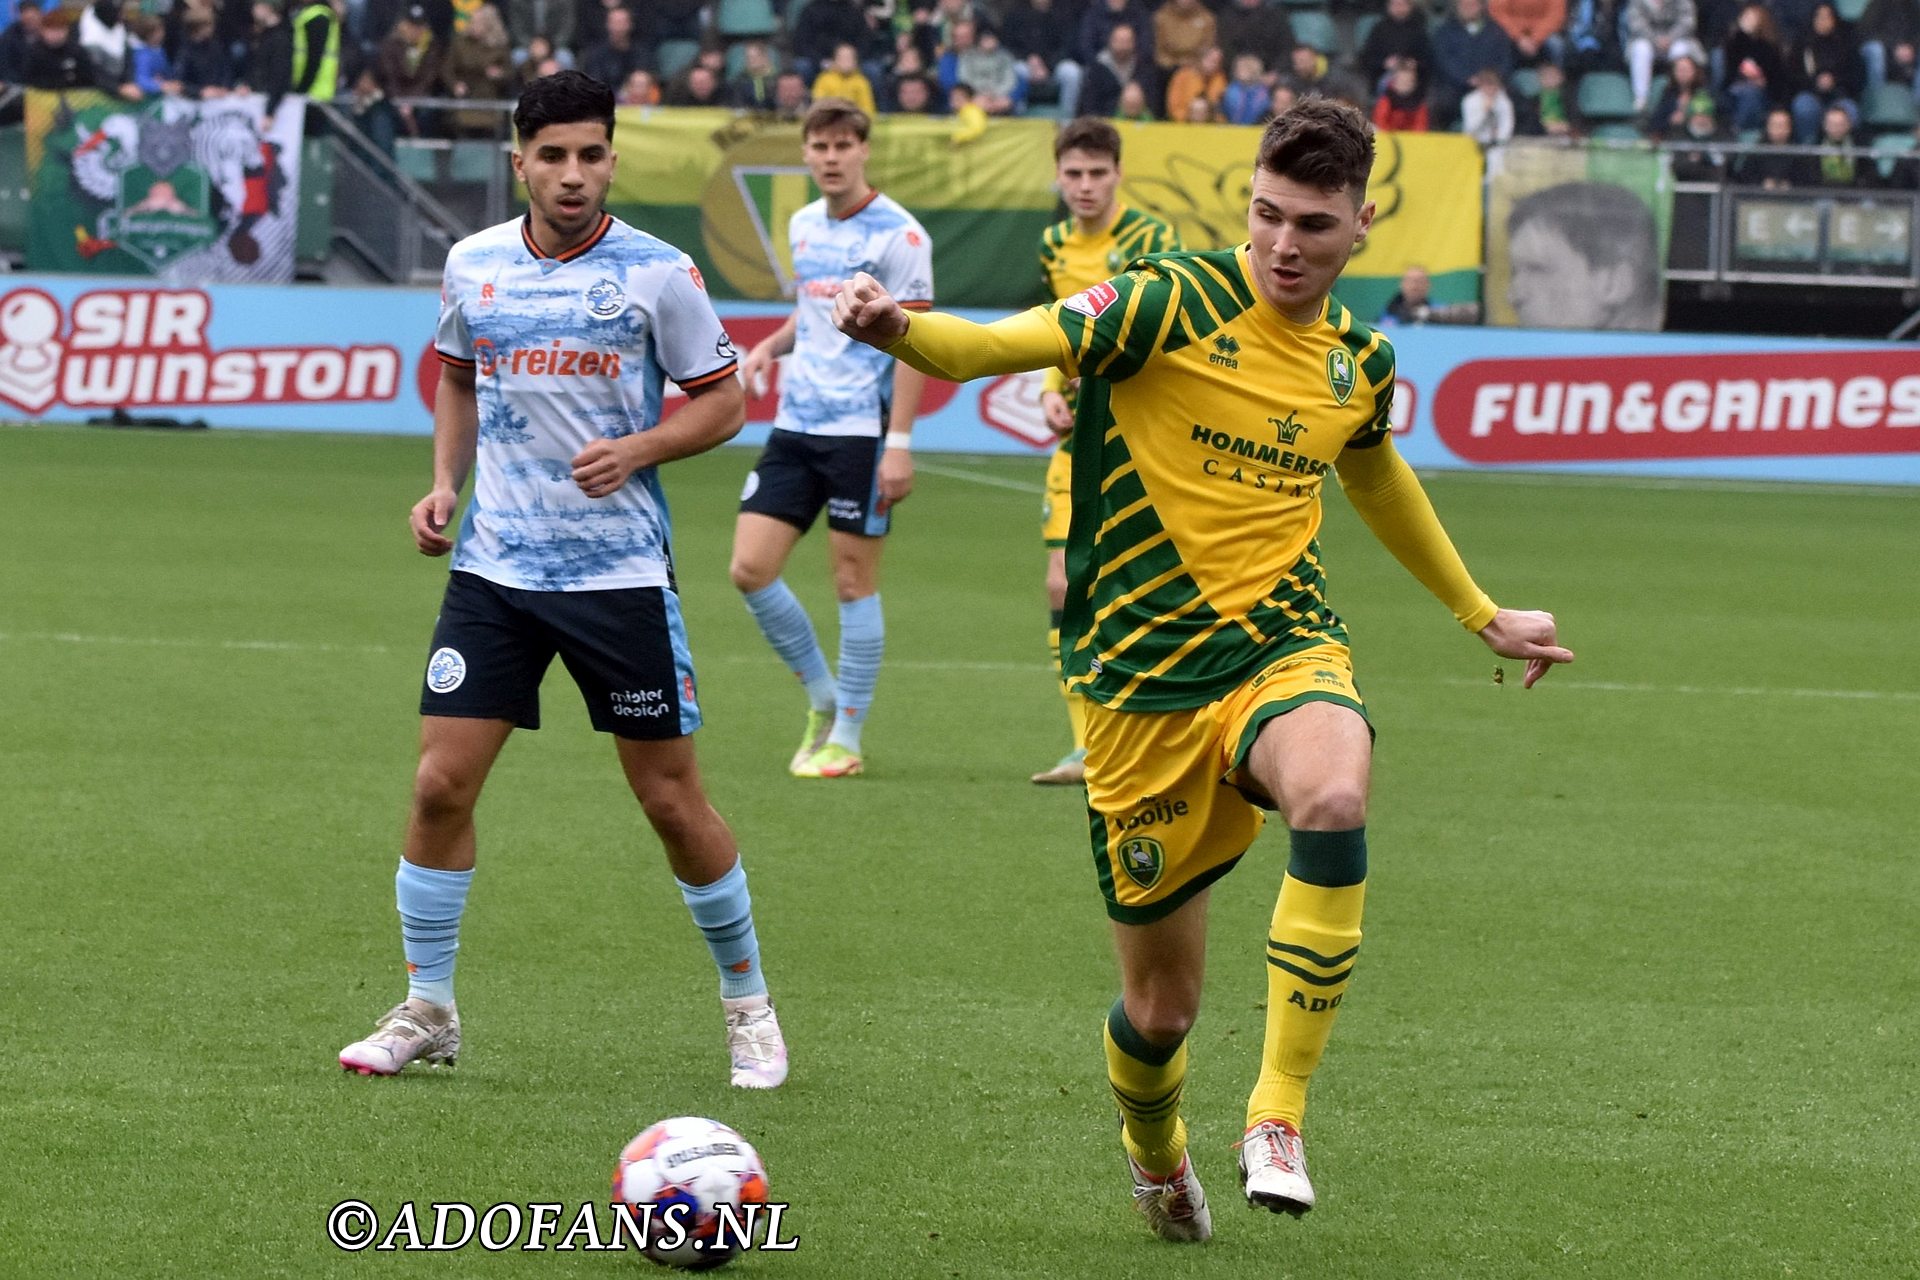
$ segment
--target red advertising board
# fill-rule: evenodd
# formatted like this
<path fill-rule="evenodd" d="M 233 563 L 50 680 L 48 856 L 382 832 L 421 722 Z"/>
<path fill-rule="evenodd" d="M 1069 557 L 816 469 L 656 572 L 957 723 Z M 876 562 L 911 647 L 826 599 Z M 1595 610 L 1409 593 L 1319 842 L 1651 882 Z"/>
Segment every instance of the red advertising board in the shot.
<path fill-rule="evenodd" d="M 1920 360 L 1908 349 L 1882 349 L 1594 357 L 1562 356 L 1464 361 L 1447 372 L 1434 398 L 1434 426 L 1442 442 L 1461 458 L 1475 463 L 1536 464 L 1920 452 Z"/>

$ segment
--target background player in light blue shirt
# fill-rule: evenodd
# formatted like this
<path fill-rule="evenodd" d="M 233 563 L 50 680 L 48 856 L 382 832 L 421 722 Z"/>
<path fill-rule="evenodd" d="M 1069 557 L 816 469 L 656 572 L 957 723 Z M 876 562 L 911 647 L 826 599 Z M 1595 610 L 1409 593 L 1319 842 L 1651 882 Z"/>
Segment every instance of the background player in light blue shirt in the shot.
<path fill-rule="evenodd" d="M 798 306 L 792 318 L 749 353 L 742 370 L 751 387 L 765 376 L 776 357 L 792 354 L 781 372 L 781 395 L 775 428 L 743 491 L 729 572 L 765 637 L 805 687 L 810 706 L 802 741 L 789 766 L 795 777 L 852 777 L 864 771 L 861 736 L 877 679 L 885 639 L 878 580 L 883 538 L 890 528 L 892 507 L 909 495 L 914 480 L 909 438 L 925 384 L 924 376 L 839 333 L 830 311 L 841 282 L 862 271 L 886 281 L 905 307 L 925 309 L 933 297 L 930 238 L 910 213 L 867 183 L 869 117 L 851 102 L 826 97 L 814 103 L 803 122 L 803 157 L 822 196 L 793 215 L 788 228 Z M 825 507 L 841 627 L 838 678 L 830 671 L 809 616 L 781 576 L 789 554 Z"/>
<path fill-rule="evenodd" d="M 527 217 L 470 236 L 449 253 L 436 346 L 443 365 L 435 403 L 433 487 L 411 511 L 412 535 L 424 555 L 455 554 L 421 693 L 422 743 L 397 891 L 409 995 L 338 1057 L 346 1070 L 390 1076 L 415 1060 L 452 1065 L 461 1046 L 452 982 L 459 931 L 476 857 L 474 807 L 495 759 L 515 727 L 538 728 L 541 677 L 558 655 L 581 690 L 595 728 L 614 736 L 621 767 L 655 832 L 718 969 L 733 1085 L 769 1089 L 785 1081 L 788 1058 L 761 967 L 747 884 L 733 835 L 705 797 L 690 736 L 700 723 L 694 676 L 673 576 L 667 510 L 656 467 L 719 446 L 744 424 L 744 401 L 734 352 L 688 255 L 604 213 L 613 167 L 614 96 L 603 84 L 574 71 L 535 80 L 517 104 L 515 165 L 530 197 Z M 445 534 L 470 469 L 475 480 L 456 546 Z M 671 377 L 690 398 L 662 419 L 663 383 Z"/>

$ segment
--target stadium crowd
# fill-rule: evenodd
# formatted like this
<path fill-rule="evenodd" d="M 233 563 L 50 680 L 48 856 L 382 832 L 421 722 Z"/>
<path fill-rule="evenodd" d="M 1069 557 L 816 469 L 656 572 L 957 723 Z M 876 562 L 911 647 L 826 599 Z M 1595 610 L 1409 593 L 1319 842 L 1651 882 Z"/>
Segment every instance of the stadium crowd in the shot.
<path fill-rule="evenodd" d="M 499 110 L 445 107 L 448 99 L 500 102 L 543 73 L 574 66 L 612 85 L 625 105 L 720 106 L 797 116 L 814 97 L 845 96 L 870 111 L 953 114 L 975 135 L 997 115 L 1037 113 L 1256 125 L 1308 93 L 1358 104 L 1385 130 L 1458 130 L 1492 146 L 1519 135 L 1801 145 L 1832 154 L 1755 155 L 1738 162 L 1748 180 L 1769 185 L 1865 185 L 1906 180 L 1910 168 L 1864 161 L 1849 148 L 1912 151 L 1920 83 L 1920 0 L 1443 0 L 1440 12 L 1406 0 L 1128 0 L 468 0 L 99 0 L 80 9 L 44 8 L 40 0 L 0 0 L 0 82 L 44 88 L 97 86 L 132 100 L 163 92 L 205 97 L 241 90 L 343 97 L 378 133 L 488 136 L 502 125 Z M 1727 162 L 1708 150 L 1682 155 L 1682 176 L 1721 177 Z"/>

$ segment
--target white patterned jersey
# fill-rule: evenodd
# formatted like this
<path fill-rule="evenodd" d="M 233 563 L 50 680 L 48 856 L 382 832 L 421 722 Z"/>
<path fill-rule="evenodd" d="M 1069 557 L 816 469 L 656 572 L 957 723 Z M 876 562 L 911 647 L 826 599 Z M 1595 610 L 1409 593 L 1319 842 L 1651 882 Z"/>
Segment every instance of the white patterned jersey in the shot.
<path fill-rule="evenodd" d="M 737 359 L 690 258 L 679 249 L 605 214 L 600 227 L 586 242 L 555 259 L 538 249 L 525 218 L 483 230 L 455 245 L 447 260 L 436 346 L 442 361 L 475 369 L 479 432 L 472 493 L 459 531 L 452 567 L 513 588 L 570 591 L 671 585 L 669 512 L 655 469 L 639 470 L 616 494 L 590 499 L 571 478 L 571 460 L 592 441 L 647 430 L 659 422 L 666 379 L 690 389 L 734 374 Z"/>
<path fill-rule="evenodd" d="M 828 214 L 824 198 L 808 204 L 790 218 L 789 235 L 798 303 L 794 349 L 783 366 L 775 428 L 812 435 L 877 437 L 883 431 L 896 363 L 889 355 L 840 334 L 832 322 L 832 305 L 844 281 L 861 270 L 873 275 L 905 308 L 926 310 L 933 300 L 931 240 L 916 219 L 893 199 L 875 192 L 853 212 L 837 219 Z"/>

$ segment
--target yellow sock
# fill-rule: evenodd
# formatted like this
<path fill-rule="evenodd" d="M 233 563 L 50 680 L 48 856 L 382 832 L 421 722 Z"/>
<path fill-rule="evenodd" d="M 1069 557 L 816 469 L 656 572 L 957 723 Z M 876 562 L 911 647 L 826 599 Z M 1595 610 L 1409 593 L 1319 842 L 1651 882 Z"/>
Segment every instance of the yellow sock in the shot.
<path fill-rule="evenodd" d="M 1107 1018 L 1103 1036 L 1110 1085 L 1123 1119 L 1123 1143 L 1134 1160 L 1149 1172 L 1165 1177 L 1178 1170 L 1187 1147 L 1186 1128 L 1178 1112 L 1189 1058 L 1184 1040 L 1169 1049 L 1149 1044 L 1126 1018 L 1123 1001 L 1117 999 Z"/>
<path fill-rule="evenodd" d="M 1268 946 L 1268 1005 L 1260 1076 L 1248 1102 L 1247 1127 L 1269 1119 L 1283 1120 L 1298 1130 L 1303 1122 L 1309 1080 L 1320 1061 L 1347 987 L 1360 943 L 1365 871 L 1364 828 L 1341 832 L 1293 831 L 1293 853 L 1272 918 Z"/>

